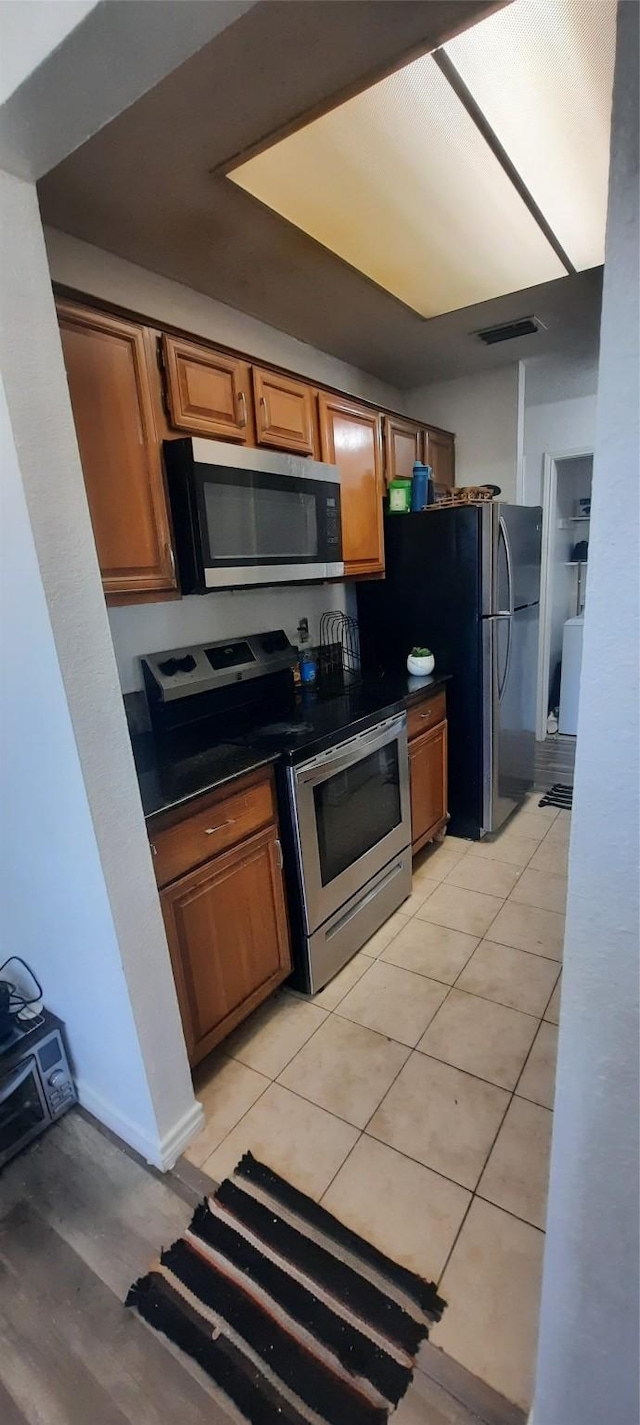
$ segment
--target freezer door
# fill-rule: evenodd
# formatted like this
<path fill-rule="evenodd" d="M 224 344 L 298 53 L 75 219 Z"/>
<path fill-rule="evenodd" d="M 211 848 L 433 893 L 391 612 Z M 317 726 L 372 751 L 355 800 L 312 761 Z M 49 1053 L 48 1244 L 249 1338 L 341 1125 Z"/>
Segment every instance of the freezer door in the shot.
<path fill-rule="evenodd" d="M 540 581 L 542 514 L 541 508 L 503 504 L 497 506 L 498 519 L 497 542 L 497 575 L 498 581 L 497 596 L 499 600 L 511 594 L 512 600 L 510 608 L 517 609 L 539 601 L 540 595 Z M 500 602 L 500 608 L 509 607 Z"/>
<path fill-rule="evenodd" d="M 540 575 L 542 512 L 539 507 L 515 506 L 493 502 L 479 507 L 481 522 L 481 596 L 483 617 L 508 612 L 540 600 Z"/>
<path fill-rule="evenodd" d="M 516 611 L 511 617 L 494 616 L 483 620 L 484 743 L 483 748 L 483 832 L 495 832 L 522 800 L 533 783 L 535 754 L 535 719 L 538 630 L 538 606 L 530 605 Z"/>

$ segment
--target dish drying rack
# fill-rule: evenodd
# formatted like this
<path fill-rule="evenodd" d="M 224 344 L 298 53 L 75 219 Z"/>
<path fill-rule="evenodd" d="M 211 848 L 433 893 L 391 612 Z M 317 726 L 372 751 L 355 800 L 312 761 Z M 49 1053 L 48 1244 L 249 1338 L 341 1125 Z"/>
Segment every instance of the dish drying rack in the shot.
<path fill-rule="evenodd" d="M 339 611 L 323 613 L 320 623 L 320 643 L 316 651 L 318 662 L 318 673 L 321 681 L 344 683 L 344 676 L 348 675 L 350 684 L 360 679 L 361 673 L 359 630 L 357 620 Z"/>

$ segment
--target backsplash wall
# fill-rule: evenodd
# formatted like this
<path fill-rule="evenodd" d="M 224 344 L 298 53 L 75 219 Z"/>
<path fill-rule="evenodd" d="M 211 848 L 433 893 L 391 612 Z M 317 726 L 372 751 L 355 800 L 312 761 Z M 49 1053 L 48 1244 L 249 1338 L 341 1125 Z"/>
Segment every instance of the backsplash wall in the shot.
<path fill-rule="evenodd" d="M 128 693 L 143 688 L 143 679 L 139 660 L 141 655 L 201 642 L 219 640 L 282 627 L 293 643 L 297 642 L 297 625 L 302 616 L 308 617 L 311 642 L 318 642 L 321 613 L 347 609 L 347 592 L 344 583 L 317 585 L 305 584 L 280 588 L 273 587 L 255 590 L 241 590 L 186 597 L 180 600 L 110 608 L 108 614 L 122 691 Z"/>

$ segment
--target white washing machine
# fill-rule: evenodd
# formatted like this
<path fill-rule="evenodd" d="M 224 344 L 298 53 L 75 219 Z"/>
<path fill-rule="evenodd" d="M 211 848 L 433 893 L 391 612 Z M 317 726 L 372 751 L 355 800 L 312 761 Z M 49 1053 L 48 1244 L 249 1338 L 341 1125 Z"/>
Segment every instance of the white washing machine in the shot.
<path fill-rule="evenodd" d="M 563 634 L 559 718 L 559 733 L 576 736 L 577 732 L 578 709 L 582 655 L 584 615 L 582 614 L 565 621 Z"/>

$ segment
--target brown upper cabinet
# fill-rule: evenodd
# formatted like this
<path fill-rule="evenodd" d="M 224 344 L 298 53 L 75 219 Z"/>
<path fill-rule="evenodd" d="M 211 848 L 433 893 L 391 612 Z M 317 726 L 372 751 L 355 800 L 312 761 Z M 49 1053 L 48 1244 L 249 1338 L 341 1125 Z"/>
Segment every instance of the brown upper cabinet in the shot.
<path fill-rule="evenodd" d="M 318 396 L 322 460 L 338 466 L 340 474 L 343 554 L 346 576 L 384 573 L 383 513 L 383 476 L 380 416 L 374 411 L 357 403 L 320 391 Z"/>
<path fill-rule="evenodd" d="M 311 387 L 290 377 L 260 367 L 252 366 L 252 374 L 255 403 L 256 436 L 258 444 L 308 455 L 316 454 L 314 435 L 315 427 L 314 413 L 315 393 Z"/>
<path fill-rule="evenodd" d="M 186 433 L 313 456 L 337 465 L 340 472 L 344 564 L 347 577 L 384 574 L 383 499 L 386 478 L 411 477 L 416 458 L 432 466 L 436 489 L 455 484 L 454 436 L 442 430 L 423 426 L 407 418 L 379 412 L 346 396 L 324 391 L 292 375 L 274 371 L 201 342 L 163 332 L 143 320 L 127 319 L 61 297 L 57 303 L 63 350 L 87 493 L 105 592 L 110 602 L 123 603 L 176 597 L 178 590 L 162 458 L 162 441 Z"/>
<path fill-rule="evenodd" d="M 254 444 L 251 407 L 250 366 L 240 359 L 204 346 L 164 334 L 162 338 L 162 354 L 165 370 L 166 396 L 171 424 L 178 430 L 248 444 Z"/>
<path fill-rule="evenodd" d="M 419 426 L 395 416 L 385 415 L 384 420 L 384 438 L 385 476 L 387 484 L 394 479 L 411 479 L 414 463 L 422 458 L 422 432 Z"/>
<path fill-rule="evenodd" d="M 58 307 L 61 340 L 88 501 L 105 593 L 110 596 L 167 594 L 177 588 L 159 442 L 155 424 L 151 382 L 158 377 L 150 365 L 144 327 L 77 304 L 60 301 Z"/>
<path fill-rule="evenodd" d="M 455 486 L 455 440 L 453 434 L 439 430 L 428 428 L 424 432 L 424 461 L 431 467 L 436 488 L 445 488 Z"/>

